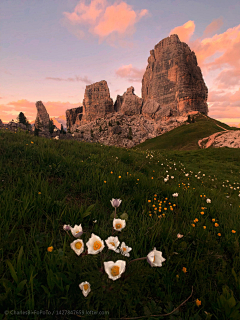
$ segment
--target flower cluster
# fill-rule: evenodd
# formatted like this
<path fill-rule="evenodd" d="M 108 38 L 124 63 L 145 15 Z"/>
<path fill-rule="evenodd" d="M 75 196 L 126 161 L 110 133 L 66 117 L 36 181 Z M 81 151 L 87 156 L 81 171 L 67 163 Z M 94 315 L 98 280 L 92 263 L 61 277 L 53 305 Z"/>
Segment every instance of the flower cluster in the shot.
<path fill-rule="evenodd" d="M 104 262 L 104 267 L 105 271 L 110 279 L 114 281 L 120 278 L 122 274 L 126 269 L 126 261 L 122 260 L 117 260 L 116 262 L 110 261 Z M 121 246 L 117 249 L 120 244 L 117 235 L 116 237 L 110 236 L 105 241 L 109 249 L 128 257 L 130 256 L 129 252 L 133 249 L 127 246 L 126 246 L 125 242 L 122 242 Z M 88 249 L 86 252 L 89 254 L 96 254 L 101 253 L 105 246 L 103 241 L 100 237 L 92 233 L 90 238 L 86 245 Z M 133 260 L 131 262 L 144 259 L 147 259 L 147 262 L 153 267 L 161 267 L 163 263 L 166 259 L 162 257 L 162 251 L 157 251 L 155 247 L 146 257 Z M 115 212 L 113 222 L 113 229 L 120 232 L 126 227 L 126 221 L 121 219 L 116 219 L 116 208 L 120 206 L 122 200 L 118 199 L 113 199 L 109 201 L 115 209 Z M 64 225 L 63 228 L 66 232 L 71 230 L 72 235 L 76 238 L 80 238 L 83 233 L 82 227 L 80 223 L 80 225 L 75 225 L 73 228 L 69 225 Z M 71 243 L 70 246 L 75 252 L 79 257 L 84 250 L 84 244 L 82 239 L 77 239 Z M 91 290 L 89 281 L 86 281 L 79 284 L 79 286 L 82 291 L 85 298 Z M 124 213 L 123 215 L 120 217 L 124 217 Z"/>

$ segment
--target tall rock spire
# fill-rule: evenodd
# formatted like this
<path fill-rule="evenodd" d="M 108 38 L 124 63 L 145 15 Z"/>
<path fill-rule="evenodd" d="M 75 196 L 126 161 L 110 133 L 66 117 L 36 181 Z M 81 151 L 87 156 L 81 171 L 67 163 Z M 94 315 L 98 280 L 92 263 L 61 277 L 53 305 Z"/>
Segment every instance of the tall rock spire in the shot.
<path fill-rule="evenodd" d="M 203 79 L 200 67 L 198 66 L 196 56 L 186 43 L 180 41 L 178 35 L 174 34 L 162 40 L 150 52 L 150 56 L 148 59 L 148 64 L 142 80 L 142 97 L 144 102 L 142 112 L 144 116 L 153 118 L 157 120 L 170 115 L 182 115 L 189 111 L 199 111 L 207 115 L 208 113 L 207 99 L 208 95 L 208 90 Z"/>

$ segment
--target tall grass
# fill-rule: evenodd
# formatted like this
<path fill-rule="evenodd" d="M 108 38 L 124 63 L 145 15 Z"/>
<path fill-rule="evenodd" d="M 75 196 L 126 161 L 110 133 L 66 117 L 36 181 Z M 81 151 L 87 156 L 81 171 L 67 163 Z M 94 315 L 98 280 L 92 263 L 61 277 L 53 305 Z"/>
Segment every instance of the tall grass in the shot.
<path fill-rule="evenodd" d="M 207 149 L 192 151 L 154 151 L 128 150 L 91 143 L 73 141 L 49 140 L 39 137 L 31 137 L 24 132 L 13 133 L 0 130 L 0 213 L 1 219 L 0 252 L 0 319 L 71 319 L 78 316 L 89 319 L 130 319 L 136 317 L 143 319 L 240 319 L 240 261 L 239 238 L 240 226 L 239 149 Z M 117 210 L 118 217 L 125 212 L 128 216 L 125 229 L 113 234 L 132 249 L 129 258 L 106 248 L 97 255 L 77 256 L 69 244 L 76 239 L 71 234 L 63 230 L 63 225 L 68 224 L 72 226 L 81 224 L 84 232 L 81 238 L 85 245 L 93 232 L 103 240 L 112 235 L 113 220 L 111 216 L 114 210 L 109 201 L 113 198 L 122 199 L 121 205 Z M 126 270 L 117 281 L 110 280 L 105 272 L 100 272 L 104 261 L 126 260 Z M 145 259 L 128 264 L 131 260 L 146 257 L 155 246 L 166 260 L 161 267 L 151 267 Z M 87 280 L 91 285 L 91 290 L 87 297 L 83 296 L 78 284 Z M 29 315 L 16 314 L 29 310 Z M 171 316 L 159 316 L 169 312 Z M 46 250 L 52 246 L 52 253 Z M 212 199 L 208 204 L 205 199 Z"/>

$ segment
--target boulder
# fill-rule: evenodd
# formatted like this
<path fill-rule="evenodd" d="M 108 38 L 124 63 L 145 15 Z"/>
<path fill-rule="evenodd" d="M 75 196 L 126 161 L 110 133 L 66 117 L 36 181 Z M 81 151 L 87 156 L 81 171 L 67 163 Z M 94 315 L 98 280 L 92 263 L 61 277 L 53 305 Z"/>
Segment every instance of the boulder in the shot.
<path fill-rule="evenodd" d="M 148 59 L 148 64 L 142 80 L 142 97 L 144 101 L 143 110 L 143 114 L 151 115 L 150 109 L 153 111 L 152 118 L 161 119 L 170 115 L 177 116 L 183 115 L 191 111 L 199 111 L 207 115 L 208 111 L 207 101 L 208 91 L 202 76 L 201 70 L 198 65 L 195 53 L 191 50 L 187 44 L 179 40 L 178 35 L 175 34 L 160 41 L 150 52 L 150 56 Z M 147 99 L 153 100 L 152 105 Z"/>
<path fill-rule="evenodd" d="M 123 97 L 123 101 L 120 108 L 120 113 L 130 116 L 132 115 L 141 114 L 142 109 L 143 99 L 138 97 L 134 94 L 134 87 L 132 86 L 126 90 L 128 91 L 124 93 L 122 99 Z"/>

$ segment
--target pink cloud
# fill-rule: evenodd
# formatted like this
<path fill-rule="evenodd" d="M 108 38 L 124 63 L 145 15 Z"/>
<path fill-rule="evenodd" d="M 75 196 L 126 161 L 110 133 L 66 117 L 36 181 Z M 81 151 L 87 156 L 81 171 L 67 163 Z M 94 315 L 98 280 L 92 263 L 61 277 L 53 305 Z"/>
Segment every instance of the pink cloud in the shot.
<path fill-rule="evenodd" d="M 63 12 L 64 15 L 68 22 L 69 22 L 76 27 L 73 28 L 66 25 L 69 31 L 76 35 L 78 38 L 82 38 L 84 36 L 84 32 L 81 30 L 79 30 L 79 25 L 82 24 L 85 26 L 89 25 L 88 31 L 95 36 L 98 36 L 101 43 L 105 39 L 109 44 L 114 46 L 114 43 L 117 39 L 121 45 L 125 46 L 127 44 L 121 39 L 127 36 L 131 35 L 135 32 L 134 25 L 143 17 L 149 14 L 148 9 L 143 9 L 139 12 L 135 12 L 130 5 L 122 1 L 120 2 L 118 1 L 112 5 L 108 5 L 107 0 L 92 0 L 88 6 L 86 5 L 84 1 L 79 3 L 75 8 L 73 13 Z"/>
<path fill-rule="evenodd" d="M 177 34 L 180 40 L 180 41 L 185 42 L 185 43 L 189 41 L 190 38 L 193 34 L 195 29 L 195 25 L 194 21 L 188 20 L 190 21 L 186 22 L 183 26 L 176 27 L 170 31 L 169 36 L 172 34 Z"/>
<path fill-rule="evenodd" d="M 88 77 L 87 76 L 81 77 L 75 76 L 75 78 L 67 78 L 67 79 L 55 77 L 48 77 L 44 78 L 47 80 L 62 81 L 67 81 L 72 82 L 76 81 L 78 82 L 80 81 L 88 84 L 92 84 L 93 82 L 92 80 L 88 79 Z"/>
<path fill-rule="evenodd" d="M 7 123 L 13 119 L 16 120 L 20 112 L 23 112 L 29 122 L 35 121 L 37 113 L 36 104 L 36 102 L 31 102 L 25 99 L 23 99 L 16 101 L 12 101 L 6 104 L 1 104 L 0 107 L 1 120 L 5 123 Z M 83 105 L 81 103 L 77 103 L 61 102 L 60 101 L 54 102 L 49 101 L 47 102 L 42 101 L 50 117 L 50 118 L 65 115 L 67 109 L 75 108 L 81 106 L 79 105 Z"/>
<path fill-rule="evenodd" d="M 132 67 L 132 64 L 128 64 L 130 65 L 121 66 L 123 67 L 118 68 L 115 72 L 117 76 L 123 78 L 127 78 L 129 82 L 141 82 L 142 80 L 143 75 L 145 71 L 145 67 L 144 69 L 140 69 Z"/>
<path fill-rule="evenodd" d="M 205 29 L 203 35 L 205 37 L 211 35 L 213 33 L 217 32 L 223 24 L 222 18 L 218 18 L 220 19 L 216 19 L 211 22 Z"/>
<path fill-rule="evenodd" d="M 82 1 L 77 4 L 75 8 L 73 13 L 63 12 L 63 13 L 68 20 L 74 24 L 79 24 L 83 23 L 94 24 L 96 23 L 96 20 L 103 11 L 107 4 L 107 0 L 92 0 L 89 6 L 85 5 L 85 1 Z"/>

